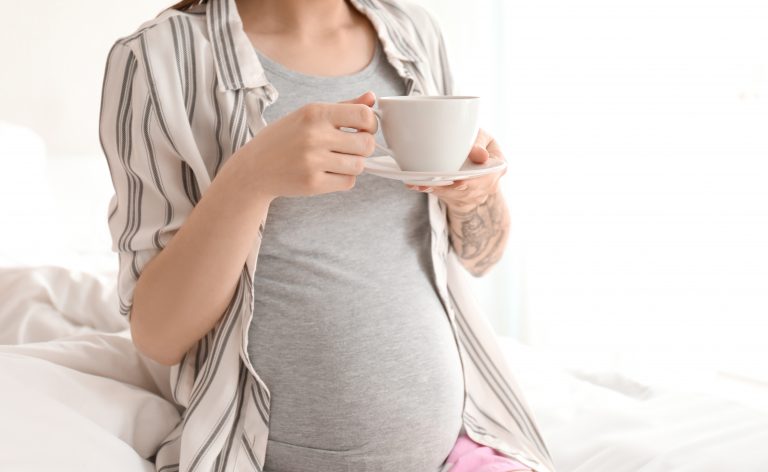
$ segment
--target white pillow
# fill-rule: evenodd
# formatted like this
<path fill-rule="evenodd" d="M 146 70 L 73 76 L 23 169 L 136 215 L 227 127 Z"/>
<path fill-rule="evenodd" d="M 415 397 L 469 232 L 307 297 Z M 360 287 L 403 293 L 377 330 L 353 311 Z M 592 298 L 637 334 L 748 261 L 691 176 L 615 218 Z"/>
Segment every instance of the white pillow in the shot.
<path fill-rule="evenodd" d="M 39 136 L 29 129 L 0 122 L 0 219 L 3 223 L 3 230 L 0 234 L 0 253 L 17 256 L 20 252 L 27 252 L 41 247 L 49 239 L 50 227 L 42 216 L 52 213 L 52 198 L 47 185 L 45 154 L 45 145 Z"/>
<path fill-rule="evenodd" d="M 0 219 L 3 223 L 0 233 L 0 265 L 13 266 L 50 264 L 79 268 L 116 271 L 117 255 L 111 252 L 111 241 L 107 224 L 107 207 L 113 191 L 106 160 L 101 155 L 75 156 L 46 156 L 46 147 L 41 137 L 30 129 L 6 123 L 0 122 Z"/>

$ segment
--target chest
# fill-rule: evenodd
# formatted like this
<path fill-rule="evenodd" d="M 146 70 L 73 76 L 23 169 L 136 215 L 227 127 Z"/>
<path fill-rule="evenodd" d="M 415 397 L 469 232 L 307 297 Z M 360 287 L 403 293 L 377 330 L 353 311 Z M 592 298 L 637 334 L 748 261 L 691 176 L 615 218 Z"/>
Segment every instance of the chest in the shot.
<path fill-rule="evenodd" d="M 377 97 L 406 94 L 406 82 L 391 64 L 386 61 L 381 47 L 377 44 L 372 58 L 362 69 L 352 74 L 337 76 L 325 76 L 311 75 L 296 71 L 266 56 L 259 54 L 266 78 L 277 93 L 277 98 L 265 106 L 263 117 L 267 124 L 271 123 L 307 104 L 315 102 L 338 103 L 372 90 Z M 376 139 L 383 142 L 379 132 Z"/>

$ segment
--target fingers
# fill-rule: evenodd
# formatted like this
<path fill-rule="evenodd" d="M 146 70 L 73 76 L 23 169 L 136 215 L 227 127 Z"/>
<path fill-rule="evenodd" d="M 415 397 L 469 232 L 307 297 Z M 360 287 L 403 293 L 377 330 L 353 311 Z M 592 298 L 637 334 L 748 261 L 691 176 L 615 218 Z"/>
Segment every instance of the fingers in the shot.
<path fill-rule="evenodd" d="M 374 152 L 376 143 L 373 135 L 367 132 L 362 131 L 356 132 L 350 132 L 334 129 L 330 134 L 331 143 L 330 144 L 330 150 L 340 153 L 349 154 L 366 157 L 370 155 Z"/>
<path fill-rule="evenodd" d="M 352 175 L 348 175 L 329 172 L 325 172 L 321 178 L 323 179 L 322 186 L 327 192 L 340 191 L 344 191 L 352 189 L 354 187 L 356 180 L 356 176 Z M 362 158 L 354 158 L 358 160 Z"/>
<path fill-rule="evenodd" d="M 491 194 L 496 193 L 493 188 L 474 187 L 464 184 L 464 188 L 451 186 L 439 187 L 434 187 L 431 193 L 448 203 L 459 206 L 475 206 L 483 204 Z"/>
<path fill-rule="evenodd" d="M 486 149 L 488 145 L 493 139 L 489 134 L 482 129 L 479 129 L 475 141 L 474 146 L 479 146 Z"/>
<path fill-rule="evenodd" d="M 481 164 L 488 160 L 489 156 L 489 151 L 485 148 L 479 145 L 475 145 L 470 149 L 469 157 L 474 163 Z"/>
<path fill-rule="evenodd" d="M 485 162 L 488 158 L 492 157 L 505 160 L 498 141 L 482 129 L 479 129 L 474 145 L 470 152 L 469 157 L 473 162 L 480 163 Z"/>
<path fill-rule="evenodd" d="M 347 100 L 339 103 L 356 104 L 362 104 L 371 107 L 375 104 L 376 96 L 372 91 L 369 91 L 353 99 Z"/>
<path fill-rule="evenodd" d="M 441 194 L 459 192 L 464 192 L 468 190 L 474 190 L 474 187 L 470 189 L 470 185 L 463 180 L 457 180 L 448 185 L 432 186 L 423 186 L 407 184 L 406 185 L 408 188 L 422 192 L 430 193 L 436 190 Z"/>
<path fill-rule="evenodd" d="M 352 128 L 362 131 L 366 131 L 373 134 L 377 129 L 377 121 L 372 109 L 368 106 L 363 104 L 329 104 L 327 110 L 327 117 L 333 126 L 337 128 L 343 127 Z"/>
<path fill-rule="evenodd" d="M 367 93 L 351 101 L 361 103 L 311 103 L 304 106 L 296 112 L 299 119 L 303 121 L 305 125 L 315 125 L 323 123 L 329 123 L 335 128 L 353 128 L 362 131 L 366 131 L 373 134 L 377 131 L 378 123 L 372 108 L 367 104 L 372 102 L 370 99 L 374 97 L 372 93 Z"/>
<path fill-rule="evenodd" d="M 490 155 L 494 157 L 502 160 L 506 160 L 501 149 L 499 144 L 497 140 L 491 139 L 486 148 Z"/>
<path fill-rule="evenodd" d="M 452 184 L 443 186 L 417 186 L 405 184 L 407 187 L 423 193 L 431 193 L 448 203 L 456 205 L 467 206 L 473 206 L 481 204 L 485 202 L 489 195 L 496 193 L 499 187 L 499 180 L 498 175 L 493 174 L 475 178 L 460 180 L 455 180 Z"/>
<path fill-rule="evenodd" d="M 331 172 L 337 174 L 356 176 L 361 174 L 364 170 L 364 158 L 359 156 L 339 153 L 330 153 L 326 156 L 323 167 L 326 172 Z"/>
<path fill-rule="evenodd" d="M 484 138 L 485 144 L 483 147 L 488 151 L 489 157 L 497 158 L 503 161 L 506 160 L 499 144 L 497 140 L 483 131 Z"/>

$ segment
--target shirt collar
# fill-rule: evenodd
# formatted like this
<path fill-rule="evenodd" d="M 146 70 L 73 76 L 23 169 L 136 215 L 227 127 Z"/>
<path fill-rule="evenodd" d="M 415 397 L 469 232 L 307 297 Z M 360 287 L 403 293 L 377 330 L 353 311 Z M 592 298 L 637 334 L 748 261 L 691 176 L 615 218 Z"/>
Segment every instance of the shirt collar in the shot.
<path fill-rule="evenodd" d="M 261 87 L 269 84 L 261 64 L 248 36 L 244 31 L 241 19 L 234 0 L 208 0 L 207 5 L 207 24 L 220 88 L 226 90 Z M 404 70 L 403 62 L 422 62 L 422 58 L 414 49 L 413 42 L 408 38 L 399 18 L 387 14 L 379 0 L 349 0 L 351 5 L 367 16 L 375 28 L 388 60 L 402 75 Z"/>

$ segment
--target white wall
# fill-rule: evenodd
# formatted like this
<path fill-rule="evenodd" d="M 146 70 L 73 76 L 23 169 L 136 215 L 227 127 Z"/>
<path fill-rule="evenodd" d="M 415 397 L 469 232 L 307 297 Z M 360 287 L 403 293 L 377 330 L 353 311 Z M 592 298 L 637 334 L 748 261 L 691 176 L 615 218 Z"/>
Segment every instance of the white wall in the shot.
<path fill-rule="evenodd" d="M 0 160 L 3 176 L 0 192 L 0 217 L 2 221 L 0 258 L 6 264 L 54 264 L 94 270 L 114 270 L 117 265 L 116 255 L 110 252 L 111 240 L 106 223 L 108 203 L 113 191 L 108 169 L 99 144 L 98 121 L 104 66 L 109 49 L 117 38 L 131 33 L 144 21 L 151 18 L 172 2 L 163 0 L 12 1 L 0 0 L 0 130 L 5 130 L 0 148 Z M 37 142 L 23 132 L 17 133 L 7 123 L 29 127 L 41 137 L 44 143 L 40 154 L 13 150 L 20 141 Z"/>
<path fill-rule="evenodd" d="M 141 22 L 153 17 L 164 7 L 171 4 L 171 0 L 151 0 L 25 1 L 3 0 L 0 5 L 0 63 L 2 82 L 0 89 L 0 120 L 30 127 L 43 137 L 51 154 L 87 154 L 100 152 L 97 127 L 101 88 L 106 57 L 110 47 L 118 37 L 131 33 Z"/>

